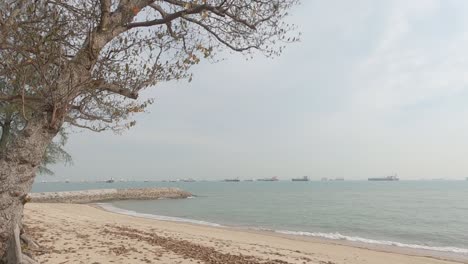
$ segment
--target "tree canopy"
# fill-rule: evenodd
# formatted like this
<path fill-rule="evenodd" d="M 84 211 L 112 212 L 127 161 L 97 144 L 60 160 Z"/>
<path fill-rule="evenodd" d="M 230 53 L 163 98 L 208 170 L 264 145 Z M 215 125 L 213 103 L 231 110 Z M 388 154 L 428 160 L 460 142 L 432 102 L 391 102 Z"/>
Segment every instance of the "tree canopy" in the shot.
<path fill-rule="evenodd" d="M 221 49 L 227 49 L 250 56 L 255 50 L 267 56 L 275 56 L 281 53 L 285 44 L 297 40 L 293 26 L 284 22 L 289 10 L 298 0 L 195 0 L 189 1 L 173 0 L 48 0 L 7 0 L 0 4 L 0 76 L 7 85 L 0 92 L 1 105 L 15 108 L 17 117 L 28 121 L 28 113 L 45 111 L 50 113 L 49 122 L 51 127 L 59 127 L 64 123 L 101 132 L 106 129 L 118 130 L 130 127 L 136 123 L 128 119 L 134 114 L 143 111 L 153 100 L 137 100 L 140 91 L 163 81 L 191 78 L 190 68 L 202 59 L 213 60 Z"/>

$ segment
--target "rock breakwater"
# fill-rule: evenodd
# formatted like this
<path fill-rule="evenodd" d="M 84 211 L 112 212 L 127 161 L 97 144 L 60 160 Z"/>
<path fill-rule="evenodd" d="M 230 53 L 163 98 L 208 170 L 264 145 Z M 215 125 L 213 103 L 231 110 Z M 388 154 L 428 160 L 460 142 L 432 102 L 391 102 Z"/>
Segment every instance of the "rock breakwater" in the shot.
<path fill-rule="evenodd" d="M 177 188 L 140 188 L 136 189 L 106 189 L 90 190 L 74 191 L 54 192 L 32 193 L 28 195 L 33 203 L 76 203 L 80 204 L 116 200 L 140 200 L 163 199 L 165 198 L 170 199 L 186 198 L 192 196 L 192 194 Z"/>

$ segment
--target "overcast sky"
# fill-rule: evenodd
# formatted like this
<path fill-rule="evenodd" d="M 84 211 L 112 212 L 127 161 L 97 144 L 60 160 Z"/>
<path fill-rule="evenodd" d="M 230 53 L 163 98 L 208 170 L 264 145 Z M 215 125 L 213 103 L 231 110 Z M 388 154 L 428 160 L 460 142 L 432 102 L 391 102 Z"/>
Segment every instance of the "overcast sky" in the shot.
<path fill-rule="evenodd" d="M 209 179 L 221 179 L 233 177 L 254 178 L 277 176 L 283 179 L 306 175 L 314 179 L 340 177 L 347 179 L 361 179 L 398 173 L 401 179 L 440 178 L 461 179 L 468 176 L 468 15 L 468 1 L 419 1 L 373 0 L 351 1 L 319 1 L 303 0 L 303 4 L 293 10 L 290 19 L 300 27 L 303 41 L 289 46 L 282 56 L 273 60 L 264 58 L 260 55 L 250 61 L 236 54 L 226 56 L 227 60 L 216 64 L 203 63 L 194 68 L 194 82 L 165 83 L 145 92 L 143 96 L 156 97 L 156 103 L 149 108 L 150 113 L 138 116 L 136 128 L 121 135 L 85 132 L 72 134 L 66 148 L 73 156 L 74 166 L 53 166 L 56 176 L 45 179 L 98 180 L 113 178 L 161 180 L 182 178 Z"/>

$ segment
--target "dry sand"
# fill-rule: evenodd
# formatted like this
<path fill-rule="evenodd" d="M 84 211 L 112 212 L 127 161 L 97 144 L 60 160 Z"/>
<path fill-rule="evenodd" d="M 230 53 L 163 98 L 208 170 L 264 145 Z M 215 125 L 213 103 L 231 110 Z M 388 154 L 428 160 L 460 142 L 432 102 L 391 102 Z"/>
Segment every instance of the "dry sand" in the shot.
<path fill-rule="evenodd" d="M 461 262 L 446 261 L 428 257 L 385 252 L 310 240 L 305 240 L 265 233 L 258 233 L 232 229 L 202 226 L 140 218 L 108 212 L 89 205 L 67 204 L 27 204 L 25 211 L 26 231 L 41 245 L 41 249 L 32 252 L 41 263 L 84 263 L 88 264 L 107 263 L 215 263 L 223 264 L 228 263 L 248 264 L 267 263 L 277 264 L 294 263 L 335 264 L 447 264 Z"/>

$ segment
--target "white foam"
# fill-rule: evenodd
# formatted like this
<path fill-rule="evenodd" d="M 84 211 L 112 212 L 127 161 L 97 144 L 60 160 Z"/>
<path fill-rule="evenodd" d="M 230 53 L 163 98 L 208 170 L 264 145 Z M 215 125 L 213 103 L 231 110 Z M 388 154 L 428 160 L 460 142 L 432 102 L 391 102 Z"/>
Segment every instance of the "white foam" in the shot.
<path fill-rule="evenodd" d="M 450 247 L 434 247 L 422 245 L 412 244 L 408 244 L 397 242 L 382 240 L 378 240 L 363 238 L 359 237 L 347 236 L 337 233 L 331 233 L 309 232 L 295 231 L 279 230 L 275 230 L 276 233 L 291 235 L 304 236 L 323 238 L 335 240 L 344 240 L 348 241 L 379 245 L 392 246 L 408 248 L 426 250 L 435 251 L 456 253 L 461 254 L 468 254 L 468 249 L 464 248 Z"/>
<path fill-rule="evenodd" d="M 153 214 L 139 213 L 134 211 L 118 208 L 112 205 L 113 204 L 103 203 L 96 203 L 96 205 L 97 205 L 105 210 L 116 213 L 122 214 L 139 217 L 158 220 L 179 222 L 195 224 L 209 226 L 217 227 L 221 227 L 223 226 L 216 223 L 215 223 L 204 221 L 184 218 L 167 216 L 157 215 Z"/>

